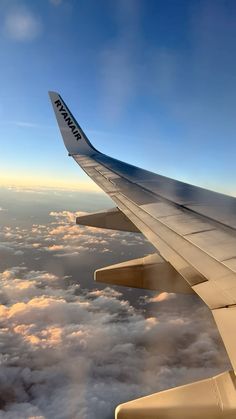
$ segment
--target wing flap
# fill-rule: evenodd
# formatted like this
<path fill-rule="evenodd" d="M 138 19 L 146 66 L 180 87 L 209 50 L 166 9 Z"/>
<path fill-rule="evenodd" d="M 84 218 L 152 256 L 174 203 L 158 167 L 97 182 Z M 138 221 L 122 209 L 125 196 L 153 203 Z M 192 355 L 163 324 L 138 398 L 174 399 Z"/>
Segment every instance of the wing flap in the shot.
<path fill-rule="evenodd" d="M 210 419 L 233 419 L 236 414 L 236 379 L 233 371 L 227 371 L 216 376 L 182 386 L 167 390 L 131 401 L 117 406 L 115 419 L 191 419 L 207 418 Z"/>

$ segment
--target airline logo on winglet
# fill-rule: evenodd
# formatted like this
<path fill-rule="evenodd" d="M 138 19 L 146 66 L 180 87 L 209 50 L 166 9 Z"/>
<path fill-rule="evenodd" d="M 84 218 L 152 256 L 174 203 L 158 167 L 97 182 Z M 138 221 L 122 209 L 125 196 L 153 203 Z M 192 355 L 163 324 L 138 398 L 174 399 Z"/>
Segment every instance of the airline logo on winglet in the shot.
<path fill-rule="evenodd" d="M 68 112 L 67 111 L 63 106 L 59 99 L 54 102 L 54 103 L 57 107 L 59 111 L 64 118 L 64 119 L 74 136 L 77 141 L 82 138 L 77 128 L 75 123 Z"/>

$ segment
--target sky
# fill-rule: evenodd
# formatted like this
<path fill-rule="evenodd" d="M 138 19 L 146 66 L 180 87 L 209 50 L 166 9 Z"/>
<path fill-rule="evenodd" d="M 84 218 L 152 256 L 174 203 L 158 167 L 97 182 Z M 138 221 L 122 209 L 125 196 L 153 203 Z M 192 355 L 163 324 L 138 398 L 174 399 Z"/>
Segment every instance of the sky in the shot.
<path fill-rule="evenodd" d="M 212 189 L 235 195 L 235 191 L 236 71 L 235 39 L 236 33 L 236 5 L 234 0 L 120 0 L 115 2 L 111 0 L 44 0 L 40 1 L 18 0 L 0 0 L 1 15 L 0 51 L 1 69 L 0 135 L 1 157 L 1 185 L 14 185 L 76 188 L 93 191 L 98 189 L 67 156 L 56 123 L 47 94 L 48 90 L 58 91 L 62 96 L 96 148 L 114 157 L 167 176 Z"/>
<path fill-rule="evenodd" d="M 93 276 L 95 269 L 150 254 L 156 250 L 141 235 L 75 225 L 76 216 L 114 206 L 110 198 L 100 191 L 67 154 L 60 135 L 48 96 L 48 89 L 59 92 L 96 148 L 108 155 L 169 177 L 235 195 L 235 144 L 236 58 L 235 54 L 236 4 L 234 0 L 118 0 L 39 0 L 0 0 L 0 53 L 1 71 L 0 128 L 1 166 L 0 189 L 0 419 L 69 419 L 113 419 L 116 405 L 138 397 L 214 375 L 231 367 L 212 318 L 206 306 L 194 295 L 179 295 L 103 285 L 94 282 Z"/>

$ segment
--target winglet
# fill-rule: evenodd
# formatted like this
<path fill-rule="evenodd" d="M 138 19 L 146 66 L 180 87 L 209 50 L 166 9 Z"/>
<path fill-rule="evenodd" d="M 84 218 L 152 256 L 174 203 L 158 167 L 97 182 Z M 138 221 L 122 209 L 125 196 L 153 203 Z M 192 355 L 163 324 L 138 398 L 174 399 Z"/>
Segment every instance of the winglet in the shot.
<path fill-rule="evenodd" d="M 55 92 L 49 92 L 49 94 L 52 104 L 63 139 L 65 145 L 70 155 L 82 154 L 87 155 L 91 155 L 98 152 L 92 145 L 72 114 L 59 94 Z"/>

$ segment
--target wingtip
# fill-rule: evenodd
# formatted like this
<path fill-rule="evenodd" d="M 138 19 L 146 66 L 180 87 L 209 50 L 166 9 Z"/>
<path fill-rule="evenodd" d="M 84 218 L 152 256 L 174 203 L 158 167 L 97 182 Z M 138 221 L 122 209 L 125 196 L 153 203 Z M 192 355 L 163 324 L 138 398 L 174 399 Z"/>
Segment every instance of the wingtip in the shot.
<path fill-rule="evenodd" d="M 88 139 L 78 123 L 61 97 L 60 94 L 54 91 L 49 91 L 49 97 L 52 104 L 53 109 L 55 113 L 60 130 L 66 147 L 70 155 L 81 154 L 86 154 L 88 155 L 95 152 L 98 152 L 92 145 Z"/>
<path fill-rule="evenodd" d="M 51 96 L 56 95 L 60 96 L 60 94 L 58 92 L 54 91 L 48 91 L 48 94 L 51 98 Z"/>

